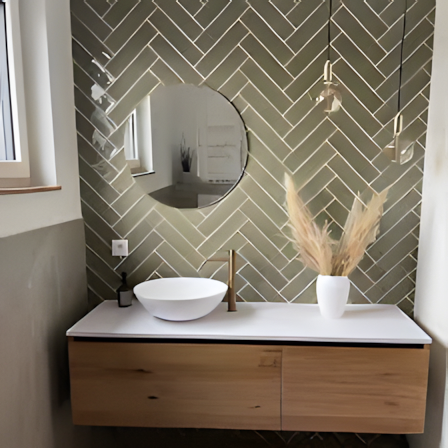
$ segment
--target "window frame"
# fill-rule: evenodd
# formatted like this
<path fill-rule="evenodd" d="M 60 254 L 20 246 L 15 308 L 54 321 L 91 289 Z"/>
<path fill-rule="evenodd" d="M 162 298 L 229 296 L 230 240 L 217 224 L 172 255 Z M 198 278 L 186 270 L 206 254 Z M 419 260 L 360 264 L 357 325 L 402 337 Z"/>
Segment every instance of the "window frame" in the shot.
<path fill-rule="evenodd" d="M 18 0 L 0 0 L 4 5 L 6 33 L 6 40 L 8 64 L 10 94 L 15 160 L 0 161 L 0 187 L 21 187 L 30 185 L 30 169 L 27 132 L 25 100 L 20 27 L 19 7 Z"/>

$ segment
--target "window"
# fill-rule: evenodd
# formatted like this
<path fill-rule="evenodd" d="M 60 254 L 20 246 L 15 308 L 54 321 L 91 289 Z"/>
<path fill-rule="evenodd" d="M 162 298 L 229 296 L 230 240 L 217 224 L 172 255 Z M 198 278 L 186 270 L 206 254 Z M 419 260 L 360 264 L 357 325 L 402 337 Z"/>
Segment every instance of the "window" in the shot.
<path fill-rule="evenodd" d="M 18 2 L 14 0 L 0 0 L 0 187 L 11 186 L 28 186 L 30 177 L 26 131 L 25 105 L 24 98 L 19 19 Z"/>
<path fill-rule="evenodd" d="M 129 117 L 126 125 L 124 146 L 126 159 L 131 169 L 132 176 L 140 176 L 146 174 L 153 173 L 152 136 L 152 131 L 151 126 L 152 122 L 151 115 L 151 102 L 149 94 L 141 102 Z"/>

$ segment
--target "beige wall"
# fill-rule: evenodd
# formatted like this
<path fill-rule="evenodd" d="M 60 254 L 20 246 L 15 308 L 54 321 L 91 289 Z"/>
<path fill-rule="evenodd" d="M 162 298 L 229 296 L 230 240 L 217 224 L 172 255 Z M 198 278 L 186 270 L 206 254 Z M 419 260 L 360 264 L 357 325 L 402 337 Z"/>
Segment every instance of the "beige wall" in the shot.
<path fill-rule="evenodd" d="M 447 379 L 448 313 L 448 301 L 446 283 L 448 268 L 448 120 L 447 90 L 446 77 L 448 71 L 448 59 L 446 51 L 446 44 L 448 40 L 448 30 L 446 26 L 448 15 L 448 0 L 436 0 L 437 9 L 435 31 L 433 70 L 431 85 L 427 147 L 425 159 L 425 173 L 423 187 L 423 196 L 416 293 L 415 310 L 415 319 L 434 339 L 431 351 L 431 359 L 425 435 L 409 437 L 412 448 L 448 448 L 448 426 L 446 408 L 448 401 L 446 385 Z"/>
<path fill-rule="evenodd" d="M 80 209 L 76 140 L 73 105 L 72 73 L 70 53 L 69 2 L 54 0 L 19 0 L 20 9 L 25 79 L 25 90 L 30 151 L 44 155 L 39 164 L 34 160 L 34 180 L 45 184 L 56 182 L 62 186 L 62 191 L 33 194 L 0 196 L 0 446 L 7 448 L 35 448 L 86 447 L 86 437 L 90 438 L 86 430 L 76 429 L 71 422 L 69 406 L 69 393 L 65 331 L 86 312 L 85 238 Z M 53 173 L 46 173 L 46 165 L 53 165 Z"/>

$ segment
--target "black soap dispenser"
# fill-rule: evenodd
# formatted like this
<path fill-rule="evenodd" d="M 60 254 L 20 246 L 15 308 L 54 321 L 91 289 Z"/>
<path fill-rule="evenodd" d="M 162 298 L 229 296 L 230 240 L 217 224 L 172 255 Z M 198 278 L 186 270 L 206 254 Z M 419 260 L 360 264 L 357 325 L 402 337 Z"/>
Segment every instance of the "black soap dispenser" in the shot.
<path fill-rule="evenodd" d="M 126 278 L 127 276 L 126 272 L 122 272 L 122 284 L 117 290 L 118 306 L 121 307 L 127 307 L 132 305 L 133 291 L 128 287 Z"/>

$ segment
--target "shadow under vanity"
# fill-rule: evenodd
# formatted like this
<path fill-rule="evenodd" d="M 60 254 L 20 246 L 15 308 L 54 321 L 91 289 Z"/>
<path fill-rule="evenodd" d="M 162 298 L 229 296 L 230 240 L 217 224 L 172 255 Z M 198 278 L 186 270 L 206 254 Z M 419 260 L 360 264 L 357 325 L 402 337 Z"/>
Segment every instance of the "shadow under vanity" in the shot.
<path fill-rule="evenodd" d="M 321 317 L 316 304 L 238 303 L 238 313 L 227 313 L 225 302 L 202 319 L 182 322 L 170 322 L 153 317 L 137 302 L 130 308 L 118 308 L 115 302 L 109 301 L 100 305 L 68 331 L 73 420 L 75 424 L 84 425 L 189 428 L 208 428 L 399 434 L 423 432 L 426 401 L 430 338 L 409 318 L 394 305 L 349 305 L 342 319 L 331 321 Z"/>

